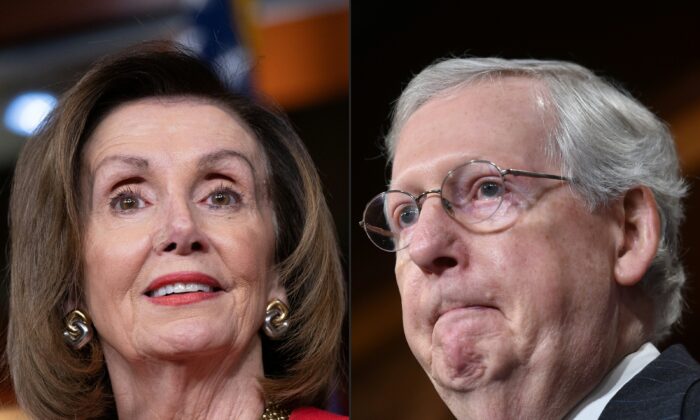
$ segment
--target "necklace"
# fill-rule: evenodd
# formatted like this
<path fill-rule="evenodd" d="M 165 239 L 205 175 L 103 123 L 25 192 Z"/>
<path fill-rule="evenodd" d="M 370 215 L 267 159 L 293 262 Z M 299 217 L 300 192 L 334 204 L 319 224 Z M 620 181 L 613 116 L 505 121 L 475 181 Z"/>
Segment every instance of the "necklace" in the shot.
<path fill-rule="evenodd" d="M 271 405 L 267 405 L 261 417 L 261 420 L 288 420 L 291 410 L 279 407 L 279 406 L 273 404 Z"/>

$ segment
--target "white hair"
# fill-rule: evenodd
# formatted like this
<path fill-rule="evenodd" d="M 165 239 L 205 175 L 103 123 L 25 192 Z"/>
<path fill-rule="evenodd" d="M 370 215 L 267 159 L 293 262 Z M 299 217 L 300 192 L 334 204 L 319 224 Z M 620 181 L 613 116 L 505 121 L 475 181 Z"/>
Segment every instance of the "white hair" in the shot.
<path fill-rule="evenodd" d="M 385 141 L 389 159 L 393 159 L 399 133 L 410 116 L 425 103 L 434 98 L 447 95 L 468 84 L 507 76 L 526 77 L 538 81 L 545 90 L 535 93 L 542 112 L 550 111 L 557 120 L 550 133 L 545 152 L 560 163 L 562 174 L 573 179 L 571 186 L 575 193 L 581 197 L 591 210 L 605 206 L 635 186 L 646 186 L 653 192 L 661 222 L 661 239 L 655 258 L 641 281 L 641 287 L 654 303 L 654 321 L 653 340 L 658 342 L 670 332 L 671 327 L 680 317 L 683 305 L 682 296 L 685 274 L 679 259 L 679 226 L 683 219 L 682 199 L 687 194 L 687 186 L 681 175 L 673 139 L 666 125 L 628 93 L 612 85 L 581 66 L 563 61 L 511 60 L 496 58 L 454 58 L 440 61 L 428 67 L 412 79 L 401 95 L 394 110 L 391 127 Z"/>

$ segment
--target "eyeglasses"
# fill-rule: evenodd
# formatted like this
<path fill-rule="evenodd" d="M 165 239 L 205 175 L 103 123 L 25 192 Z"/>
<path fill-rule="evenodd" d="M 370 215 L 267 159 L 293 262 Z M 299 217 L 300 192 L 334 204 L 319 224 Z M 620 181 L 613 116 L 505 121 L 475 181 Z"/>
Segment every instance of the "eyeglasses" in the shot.
<path fill-rule="evenodd" d="M 514 169 L 502 169 L 492 162 L 484 160 L 471 160 L 448 172 L 439 189 L 425 191 L 417 195 L 399 190 L 391 190 L 381 193 L 368 202 L 363 215 L 363 220 L 359 223 L 364 229 L 372 243 L 384 251 L 393 252 L 403 249 L 409 245 L 413 229 L 418 220 L 424 200 L 431 194 L 439 195 L 442 206 L 446 213 L 458 222 L 472 230 L 482 233 L 494 232 L 510 227 L 527 204 L 522 189 L 505 179 L 507 175 L 570 181 L 568 177 Z"/>

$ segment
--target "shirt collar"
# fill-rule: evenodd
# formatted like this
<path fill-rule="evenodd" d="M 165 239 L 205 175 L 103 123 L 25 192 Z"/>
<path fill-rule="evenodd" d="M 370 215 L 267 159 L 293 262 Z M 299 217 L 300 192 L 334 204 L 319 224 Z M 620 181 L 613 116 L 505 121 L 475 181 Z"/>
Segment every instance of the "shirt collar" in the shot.
<path fill-rule="evenodd" d="M 580 402 L 566 417 L 567 420 L 597 420 L 607 404 L 622 387 L 661 354 L 658 350 L 652 343 L 648 342 L 640 347 L 637 351 L 628 355 L 611 371 L 606 375 L 599 385 Z"/>

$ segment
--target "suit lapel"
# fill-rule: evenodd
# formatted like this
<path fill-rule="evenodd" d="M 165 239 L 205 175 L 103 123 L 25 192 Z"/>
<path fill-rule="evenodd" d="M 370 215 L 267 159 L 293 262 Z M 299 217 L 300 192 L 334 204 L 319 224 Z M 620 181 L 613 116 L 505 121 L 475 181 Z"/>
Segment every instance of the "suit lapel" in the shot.
<path fill-rule="evenodd" d="M 682 345 L 671 346 L 620 389 L 606 406 L 600 417 L 601 420 L 638 419 L 676 419 L 681 417 L 686 392 L 695 382 L 700 381 L 700 366 L 687 352 Z"/>

